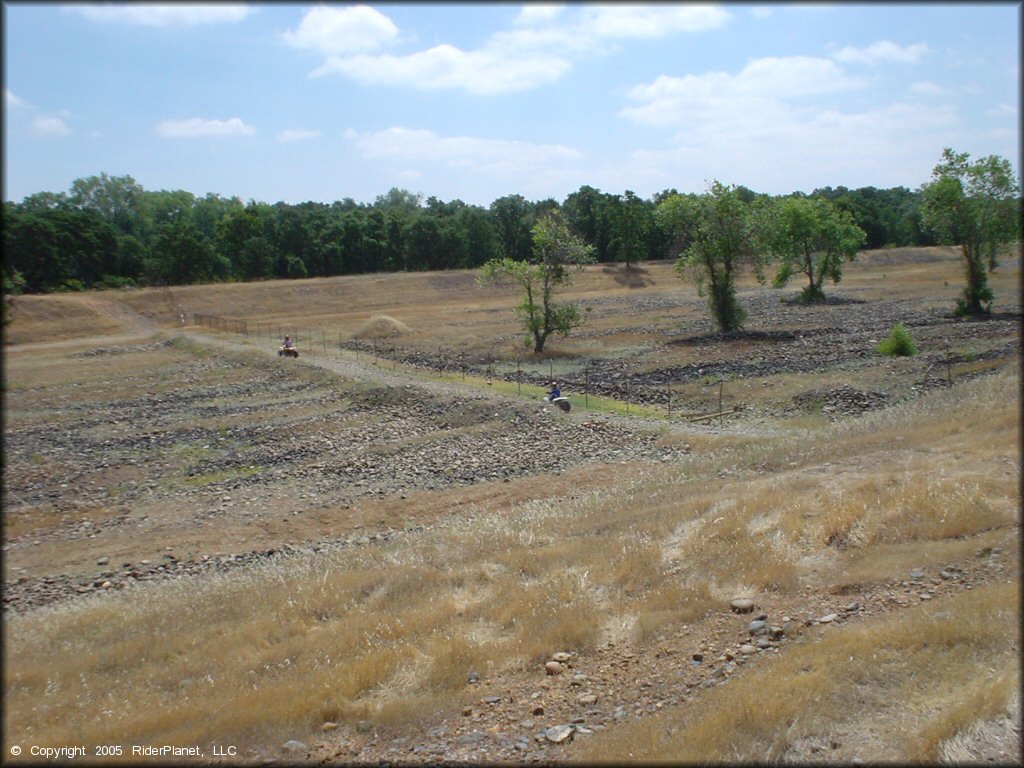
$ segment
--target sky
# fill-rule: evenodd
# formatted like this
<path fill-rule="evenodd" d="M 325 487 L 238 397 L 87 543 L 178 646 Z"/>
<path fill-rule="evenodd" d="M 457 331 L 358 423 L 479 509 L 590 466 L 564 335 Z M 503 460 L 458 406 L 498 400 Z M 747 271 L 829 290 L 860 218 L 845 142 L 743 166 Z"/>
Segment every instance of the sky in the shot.
<path fill-rule="evenodd" d="M 715 181 L 777 196 L 832 186 L 916 189 L 927 183 L 946 146 L 976 159 L 990 155 L 1007 158 L 1020 178 L 1021 3 L 554 4 L 550 3 L 211 4 L 77 4 L 3 2 L 4 200 L 18 201 L 38 192 L 67 192 L 75 179 L 101 175 L 130 176 L 146 190 L 179 190 L 266 202 L 371 202 L 393 188 L 485 207 L 506 194 L 561 201 L 583 186 L 646 198 L 668 189 L 701 194 Z"/>

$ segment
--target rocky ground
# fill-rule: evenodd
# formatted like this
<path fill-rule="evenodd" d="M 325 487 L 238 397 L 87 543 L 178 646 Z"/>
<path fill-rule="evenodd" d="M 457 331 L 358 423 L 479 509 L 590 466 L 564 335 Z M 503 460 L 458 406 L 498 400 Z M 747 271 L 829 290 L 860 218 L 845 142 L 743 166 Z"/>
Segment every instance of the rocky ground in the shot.
<path fill-rule="evenodd" d="M 686 328 L 637 325 L 592 333 L 583 328 L 572 336 L 581 341 L 629 332 L 655 339 L 654 346 L 627 358 L 589 358 L 585 365 L 559 377 L 564 391 L 579 396 L 584 392 L 636 403 L 667 405 L 670 397 L 678 411 L 706 408 L 707 400 L 687 402 L 680 389 L 688 383 L 760 379 L 783 375 L 845 372 L 855 385 L 865 367 L 879 364 L 876 346 L 898 322 L 905 325 L 921 349 L 914 376 L 896 391 L 863 392 L 863 398 L 855 386 L 840 389 L 831 405 L 838 414 L 854 413 L 916 396 L 923 390 L 946 385 L 952 365 L 1010 357 L 1018 353 L 1021 318 L 1019 301 L 984 319 L 955 318 L 947 307 L 935 307 L 899 300 L 864 301 L 846 296 L 815 305 L 781 301 L 775 292 L 764 290 L 747 292 L 741 300 L 748 312 L 747 327 L 772 330 L 743 330 L 730 333 L 704 332 Z M 403 347 L 398 339 L 386 344 L 355 340 L 345 346 L 433 371 L 485 375 L 489 372 L 507 381 L 543 387 L 547 377 L 516 370 L 514 365 L 489 365 L 485 359 L 466 359 Z M 669 310 L 683 306 L 684 299 L 618 297 L 585 303 L 613 312 L 639 315 L 656 309 Z M 654 361 L 669 355 L 658 350 L 688 349 L 689 363 L 663 366 Z M 792 415 L 791 402 L 782 402 L 769 409 L 774 416 Z M 816 392 L 828 399 L 832 392 Z M 855 297 L 855 289 L 845 293 Z"/>
<path fill-rule="evenodd" d="M 1013 554 L 985 546 L 965 561 L 931 569 L 913 569 L 903 578 L 857 590 L 826 591 L 809 589 L 764 603 L 736 600 L 730 612 L 717 612 L 696 623 L 673 627 L 641 650 L 627 643 L 610 642 L 584 658 L 561 652 L 529 672 L 491 680 L 470 671 L 467 681 L 479 696 L 458 715 L 439 718 L 419 732 L 390 733 L 367 720 L 351 725 L 322 723 L 323 739 L 282 743 L 280 755 L 267 757 L 311 759 L 322 763 L 385 764 L 543 763 L 571 759 L 570 744 L 623 721 L 651 716 L 666 707 L 699 697 L 703 690 L 724 683 L 791 645 L 827 633 L 831 627 L 862 621 L 999 580 L 1020 566 Z M 787 762 L 842 763 L 863 762 L 862 744 L 825 740 L 801 743 L 786 758 Z M 975 755 L 979 762 L 994 764 L 1020 764 L 1020 722 L 1010 723 Z"/>
<path fill-rule="evenodd" d="M 427 390 L 379 370 L 377 384 L 348 388 L 301 378 L 275 362 L 228 385 L 214 382 L 248 363 L 229 358 L 197 360 L 176 373 L 193 383 L 185 388 L 127 398 L 49 402 L 44 419 L 6 429 L 4 479 L 9 511 L 49 509 L 61 522 L 5 537 L 4 549 L 11 571 L 4 589 L 4 607 L 19 611 L 101 589 L 121 589 L 137 581 L 193 575 L 208 569 L 238 568 L 288 549 L 280 544 L 262 550 L 192 556 L 161 549 L 145 557 L 127 562 L 103 551 L 104 539 L 115 552 L 118 534 L 179 537 L 191 526 L 248 522 L 350 508 L 369 500 L 561 473 L 578 466 L 641 461 L 677 461 L 690 451 L 686 443 L 665 442 L 657 430 L 596 418 L 567 418 L 549 405 L 516 403 L 452 386 Z M 22 554 L 49 544 L 80 541 L 100 554 L 71 573 L 41 572 L 21 566 Z M 383 540 L 402 532 L 389 528 L 326 538 L 323 546 L 348 546 Z M 129 355 L 153 348 L 146 346 L 109 348 L 84 354 Z M 156 511 L 177 506 L 179 515 Z M 308 543 L 293 535 L 287 539 L 298 545 Z M 88 511 L 111 510 L 100 518 Z"/>
<path fill-rule="evenodd" d="M 268 353 L 266 365 L 230 354 L 203 356 L 174 364 L 173 377 L 188 386 L 160 386 L 155 375 L 142 372 L 133 397 L 104 397 L 102 384 L 83 394 L 70 386 L 9 393 L 7 407 L 37 411 L 4 427 L 5 511 L 41 516 L 39 524 L 5 532 L 4 611 L 23 612 L 101 590 L 130 589 L 135 582 L 192 577 L 312 549 L 375 546 L 423 531 L 429 519 L 381 524 L 365 517 L 340 530 L 333 514 L 383 500 L 490 484 L 527 484 L 531 477 L 640 463 L 685 461 L 691 453 L 684 431 L 757 430 L 758 418 L 818 411 L 837 417 L 877 408 L 948 383 L 949 366 L 1018 355 L 1020 310 L 983 321 L 954 320 L 947 310 L 910 309 L 898 302 L 837 301 L 820 307 L 784 307 L 771 294 L 746 300 L 760 333 L 674 335 L 663 343 L 694 348 L 693 362 L 666 369 L 633 366 L 621 360 L 593 360 L 586 373 L 590 393 L 660 403 L 666 381 L 848 371 L 850 384 L 806 389 L 731 418 L 724 426 L 660 425 L 575 412 L 567 417 L 552 408 L 474 392 L 453 381 L 428 383 L 366 363 L 308 355 L 296 364 L 328 369 L 347 383 L 302 373 Z M 583 658 L 561 654 L 532 670 L 491 679 L 472 670 L 467 679 L 477 698 L 458 715 L 440 715 L 418 732 L 392 733 L 370 721 L 351 724 L 323 723 L 319 741 L 298 734 L 273 754 L 247 755 L 248 759 L 361 763 L 540 763 L 562 759 L 572 744 L 624 720 L 646 717 L 735 677 L 762 660 L 835 625 L 851 623 L 1001 580 L 1019 565 L 1016 552 L 990 546 L 959 562 L 909 571 L 903 578 L 840 594 L 811 589 L 674 627 L 644 648 L 612 641 Z M 878 390 L 856 376 L 883 334 L 898 321 L 930 348 L 898 389 Z M 793 760 L 847 762 L 860 756 L 857 743 L 806 743 Z M 1007 726 L 1019 738 L 986 746 L 981 760 L 1020 763 L 1019 721 Z M 82 351 L 85 358 L 151 353 L 168 341 Z M 433 368 L 430 355 L 399 350 L 403 362 Z M 218 528 L 231 523 L 246 535 L 215 544 Z M 194 336 L 229 353 L 241 347 L 232 339 Z M 580 380 L 567 380 L 566 389 L 580 392 Z M 736 341 L 756 342 L 738 354 Z M 985 375 L 984 366 L 958 376 Z"/>

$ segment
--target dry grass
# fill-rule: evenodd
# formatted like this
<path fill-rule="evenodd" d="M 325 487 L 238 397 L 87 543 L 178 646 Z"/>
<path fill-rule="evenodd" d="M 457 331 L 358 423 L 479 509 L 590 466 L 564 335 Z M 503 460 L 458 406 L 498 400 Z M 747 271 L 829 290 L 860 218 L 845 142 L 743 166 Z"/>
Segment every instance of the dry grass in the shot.
<path fill-rule="evenodd" d="M 86 598 L 66 607 L 11 618 L 5 635 L 8 732 L 43 744 L 130 738 L 188 743 L 265 743 L 316 728 L 320 722 L 375 718 L 398 725 L 460 699 L 470 670 L 521 669 L 560 649 L 586 653 L 623 617 L 636 617 L 632 641 L 643 642 L 668 625 L 692 621 L 737 592 L 791 591 L 803 583 L 802 556 L 845 546 L 869 555 L 923 542 L 963 541 L 1015 523 L 1015 477 L 983 474 L 991 455 L 1014 456 L 1012 418 L 968 419 L 970 412 L 986 413 L 1015 384 L 1015 376 L 1000 374 L 890 413 L 887 429 L 905 436 L 904 450 L 937 450 L 945 434 L 956 433 L 958 442 L 985 440 L 985 452 L 932 473 L 934 454 L 896 472 L 883 460 L 891 436 L 867 422 L 823 431 L 812 448 L 835 460 L 856 452 L 861 472 L 849 478 L 837 471 L 825 487 L 795 469 L 732 484 L 694 466 L 701 492 L 672 468 L 658 469 L 619 490 L 523 504 L 497 513 L 469 510 L 414 538 L 376 550 L 314 555 L 197 581 L 140 585 L 126 593 Z M 865 628 L 849 629 L 792 650 L 770 667 L 710 695 L 698 714 L 681 712 L 604 739 L 590 756 L 651 757 L 668 754 L 697 759 L 780 758 L 812 735 L 840 728 L 846 713 L 874 707 L 933 708 L 913 745 L 928 754 L 971 719 L 953 693 L 967 691 L 977 708 L 1000 704 L 973 681 L 979 667 L 1010 669 L 1017 588 L 1006 584 Z M 965 421 L 949 424 L 949 401 L 959 400 Z M 763 690 L 770 689 L 778 706 L 763 708 Z M 739 467 L 749 446 L 733 453 Z"/>
<path fill-rule="evenodd" d="M 811 418 L 769 436 L 737 433 L 664 434 L 663 442 L 686 441 L 693 453 L 679 465 L 624 467 L 614 488 L 542 475 L 513 485 L 425 494 L 408 503 L 437 507 L 439 518 L 429 529 L 380 545 L 309 554 L 218 575 L 146 583 L 5 619 L 5 726 L 12 743 L 240 743 L 256 749 L 315 734 L 321 722 L 368 719 L 398 730 L 465 702 L 467 674 L 517 673 L 556 651 L 586 652 L 610 637 L 641 645 L 674 627 L 700 620 L 738 594 L 796 594 L 800 589 L 882 581 L 917 567 L 968 557 L 981 546 L 999 545 L 1018 558 L 1020 450 L 1019 376 L 1010 367 L 860 418 L 834 424 Z M 803 636 L 773 661 L 658 717 L 620 726 L 573 747 L 579 759 L 735 762 L 819 759 L 832 741 L 900 761 L 939 759 L 982 718 L 998 718 L 1019 680 L 1018 591 L 1011 573 L 1005 582 L 868 623 Z M 208 286 L 173 290 L 175 300 L 194 310 L 244 317 L 269 294 L 310 318 L 327 317 L 346 333 L 397 304 L 408 327 L 438 329 L 429 344 L 476 345 L 507 328 L 508 296 L 492 291 L 466 298 L 465 274 L 432 281 L 417 275 L 298 281 L 282 286 Z M 159 394 L 209 384 L 194 364 L 207 352 L 191 343 L 176 343 L 158 350 L 122 356 L 31 355 L 24 349 L 10 350 L 5 414 L 12 426 L 71 417 L 98 389 L 111 398 Z M 294 411 L 297 440 L 317 437 L 302 415 L 331 408 L 319 402 L 327 392 L 359 398 L 362 385 L 295 366 L 291 374 L 303 380 L 294 397 L 272 402 L 251 385 L 253 404 Z M 588 270 L 574 288 L 581 296 L 680 289 L 670 265 L 645 265 L 642 288 L 610 284 L 615 274 Z M 243 354 L 216 370 L 216 383 L 251 384 L 272 369 Z M 58 524 L 57 511 L 41 508 L 5 522 L 7 537 Z M 79 314 L 32 316 L 20 320 L 47 339 L 69 318 L 88 326 Z M 901 266 L 893 290 L 919 292 L 923 264 Z M 594 318 L 594 330 L 620 328 L 624 319 L 611 310 Z M 853 268 L 844 280 L 860 291 L 878 290 Z M 61 472 L 51 458 L 40 455 L 34 466 L 41 476 Z M 658 323 L 676 324 L 692 310 L 667 310 Z M 777 382 L 784 393 L 814 385 L 794 378 Z M 201 447 L 182 444 L 175 460 L 193 461 Z M 140 290 L 128 298 L 146 312 L 155 304 Z M 290 322 L 297 316 L 283 309 L 275 320 Z M 96 520 L 116 510 L 87 511 Z M 937 253 L 942 270 L 954 267 Z"/>
<path fill-rule="evenodd" d="M 1019 680 L 1017 624 L 1018 586 L 1006 583 L 919 607 L 878 621 L 830 630 L 822 638 L 805 638 L 798 646 L 694 701 L 594 737 L 572 755 L 588 763 L 670 760 L 681 763 L 731 762 L 748 763 L 803 761 L 822 749 L 832 753 L 830 760 L 846 761 L 862 754 L 874 754 L 896 762 L 936 762 L 941 743 L 967 728 L 975 717 L 988 718 L 1005 710 Z"/>

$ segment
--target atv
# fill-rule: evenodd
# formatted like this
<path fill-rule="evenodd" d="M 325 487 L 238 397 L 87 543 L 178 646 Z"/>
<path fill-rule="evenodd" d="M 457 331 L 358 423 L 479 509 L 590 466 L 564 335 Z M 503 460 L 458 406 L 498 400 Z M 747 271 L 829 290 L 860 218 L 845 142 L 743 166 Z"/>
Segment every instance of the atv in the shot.
<path fill-rule="evenodd" d="M 287 347 L 281 346 L 278 351 L 278 356 L 286 356 L 295 358 L 299 358 L 299 353 L 296 347 Z"/>
<path fill-rule="evenodd" d="M 546 396 L 544 400 L 555 405 L 565 412 L 570 412 L 571 408 L 571 403 L 569 398 L 562 396 L 551 398 Z"/>

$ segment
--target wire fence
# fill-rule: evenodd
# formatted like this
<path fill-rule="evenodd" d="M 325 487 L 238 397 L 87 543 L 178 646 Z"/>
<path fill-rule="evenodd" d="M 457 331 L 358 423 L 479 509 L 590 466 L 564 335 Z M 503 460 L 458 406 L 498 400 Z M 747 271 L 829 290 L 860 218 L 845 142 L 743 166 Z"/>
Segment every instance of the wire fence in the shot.
<path fill-rule="evenodd" d="M 302 328 L 286 324 L 230 318 L 212 314 L 193 313 L 191 317 L 195 325 L 211 330 L 281 343 L 286 335 L 290 336 L 298 349 L 307 353 L 363 359 L 369 364 L 394 371 L 400 370 L 464 381 L 471 378 L 493 384 L 515 385 L 517 394 L 522 395 L 524 389 L 542 389 L 557 379 L 564 395 L 570 396 L 575 405 L 590 409 L 592 398 L 604 398 L 626 412 L 665 413 L 668 417 L 700 422 L 723 418 L 743 410 L 744 405 L 738 397 L 733 376 L 707 376 L 695 365 L 645 372 L 632 369 L 628 363 L 604 360 L 564 361 L 525 359 L 520 354 L 514 359 L 496 354 L 493 346 L 487 353 L 439 346 L 434 350 L 401 346 L 391 339 L 353 339 L 344 331 Z M 947 348 L 945 359 L 928 363 L 921 384 L 932 386 L 953 386 L 952 364 L 957 361 Z M 599 409 L 609 410 L 609 402 L 602 402 Z"/>

